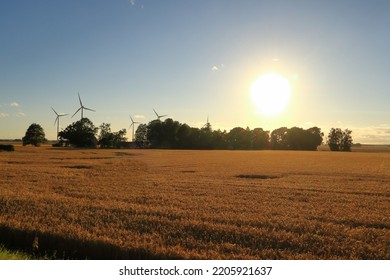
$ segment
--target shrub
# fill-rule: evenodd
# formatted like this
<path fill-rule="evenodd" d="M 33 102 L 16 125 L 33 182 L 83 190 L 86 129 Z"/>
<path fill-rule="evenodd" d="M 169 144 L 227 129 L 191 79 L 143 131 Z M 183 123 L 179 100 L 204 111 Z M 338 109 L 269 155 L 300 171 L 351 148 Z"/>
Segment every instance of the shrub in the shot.
<path fill-rule="evenodd" d="M 0 144 L 0 151 L 13 151 L 15 150 L 13 145 L 4 145 Z"/>

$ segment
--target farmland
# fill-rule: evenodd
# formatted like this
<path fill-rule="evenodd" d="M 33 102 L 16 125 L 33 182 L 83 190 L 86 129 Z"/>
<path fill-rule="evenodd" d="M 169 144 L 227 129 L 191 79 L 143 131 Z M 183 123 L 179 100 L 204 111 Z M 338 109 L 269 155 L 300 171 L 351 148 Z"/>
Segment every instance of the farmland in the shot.
<path fill-rule="evenodd" d="M 0 152 L 0 242 L 17 248 L 55 252 L 59 258 L 120 259 L 390 259 L 390 153 L 350 153 L 279 151 L 197 151 L 175 150 L 117 150 L 54 148 L 47 146 L 36 148 L 15 145 L 15 152 Z"/>

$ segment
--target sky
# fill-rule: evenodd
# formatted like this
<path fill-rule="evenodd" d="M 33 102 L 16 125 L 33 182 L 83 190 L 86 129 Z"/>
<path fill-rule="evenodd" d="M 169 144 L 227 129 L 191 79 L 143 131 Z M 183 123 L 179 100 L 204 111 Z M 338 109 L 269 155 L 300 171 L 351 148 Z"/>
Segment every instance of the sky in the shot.
<path fill-rule="evenodd" d="M 283 126 L 308 128 L 316 125 L 327 135 L 331 127 L 350 128 L 355 143 L 390 144 L 390 0 L 332 0 L 328 1 L 296 0 L 241 0 L 163 0 L 0 0 L 0 139 L 22 139 L 30 123 L 38 123 L 43 127 L 48 139 L 56 139 L 55 115 L 51 108 L 70 115 L 61 118 L 60 127 L 64 128 L 80 118 L 80 114 L 70 117 L 79 108 L 78 93 L 86 107 L 97 112 L 84 111 L 84 116 L 90 118 L 96 127 L 103 123 L 110 123 L 113 132 L 126 128 L 131 140 L 130 114 L 136 122 L 147 123 L 156 118 L 153 108 L 160 114 L 195 127 L 202 127 L 209 120 L 213 129 L 229 130 L 237 126 L 272 130 Z M 286 109 L 278 115 L 268 116 L 260 114 L 250 95 L 250 88 L 258 77 L 268 73 L 276 73 L 287 79 L 291 86 L 291 97 Z"/>

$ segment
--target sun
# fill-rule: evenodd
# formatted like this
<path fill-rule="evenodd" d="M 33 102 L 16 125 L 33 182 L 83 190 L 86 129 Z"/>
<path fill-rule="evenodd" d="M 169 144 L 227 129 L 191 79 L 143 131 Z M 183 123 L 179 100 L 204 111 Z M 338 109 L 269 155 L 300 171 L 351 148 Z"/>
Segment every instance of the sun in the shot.
<path fill-rule="evenodd" d="M 260 113 L 265 115 L 270 116 L 276 115 L 282 113 L 286 108 L 289 102 L 291 93 L 291 87 L 289 81 L 281 75 L 274 73 L 269 73 L 263 75 L 256 79 L 251 88 L 250 93 L 253 101 Z"/>

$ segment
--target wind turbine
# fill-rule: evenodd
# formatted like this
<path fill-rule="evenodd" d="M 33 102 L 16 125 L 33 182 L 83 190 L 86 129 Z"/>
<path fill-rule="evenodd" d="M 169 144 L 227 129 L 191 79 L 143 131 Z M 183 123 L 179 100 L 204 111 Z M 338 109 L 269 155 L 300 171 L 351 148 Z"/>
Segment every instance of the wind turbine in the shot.
<path fill-rule="evenodd" d="M 158 115 L 158 114 L 153 108 L 153 112 L 154 111 L 156 115 L 158 120 L 160 120 L 160 118 L 168 116 L 169 115 Z"/>
<path fill-rule="evenodd" d="M 129 130 L 132 126 L 132 141 L 134 141 L 134 128 L 135 124 L 139 124 L 141 122 L 134 122 L 134 121 L 130 115 L 131 122 L 131 126 L 130 124 Z"/>
<path fill-rule="evenodd" d="M 54 112 L 56 115 L 57 116 L 55 120 L 54 125 L 57 123 L 57 141 L 58 139 L 59 129 L 59 125 L 60 117 L 68 115 L 69 114 L 59 114 L 55 111 L 53 107 L 51 107 Z"/>
<path fill-rule="evenodd" d="M 83 111 L 84 109 L 87 110 L 95 112 L 97 111 L 94 110 L 83 106 L 79 93 L 78 94 L 79 101 L 80 103 L 80 107 L 72 116 L 72 117 L 76 114 L 81 110 L 81 119 L 83 119 Z"/>

